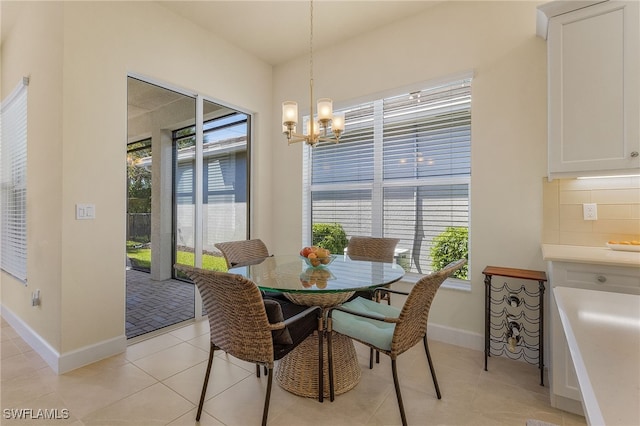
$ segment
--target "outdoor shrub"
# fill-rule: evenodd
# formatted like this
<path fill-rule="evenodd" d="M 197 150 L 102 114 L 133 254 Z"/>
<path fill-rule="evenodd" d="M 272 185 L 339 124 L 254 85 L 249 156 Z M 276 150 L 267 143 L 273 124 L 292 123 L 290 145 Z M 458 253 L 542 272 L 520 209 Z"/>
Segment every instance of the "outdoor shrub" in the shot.
<path fill-rule="evenodd" d="M 312 229 L 312 245 L 327 249 L 334 254 L 342 254 L 348 243 L 347 236 L 342 226 L 336 223 L 332 224 L 324 223 L 319 223 L 317 224 L 313 224 Z"/>
<path fill-rule="evenodd" d="M 463 227 L 447 227 L 443 233 L 434 238 L 430 253 L 432 261 L 432 269 L 435 271 L 444 267 L 453 261 L 464 258 L 468 260 L 468 229 Z M 452 276 L 456 278 L 466 280 L 468 279 L 468 265 L 465 264 L 462 268 L 456 271 Z"/>

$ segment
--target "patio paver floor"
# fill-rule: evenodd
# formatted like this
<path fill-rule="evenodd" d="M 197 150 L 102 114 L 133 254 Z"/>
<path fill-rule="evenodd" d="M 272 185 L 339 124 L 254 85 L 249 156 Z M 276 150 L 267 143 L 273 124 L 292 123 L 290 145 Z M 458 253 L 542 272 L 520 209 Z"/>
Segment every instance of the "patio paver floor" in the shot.
<path fill-rule="evenodd" d="M 172 279 L 160 281 L 152 280 L 150 274 L 145 272 L 127 268 L 126 273 L 126 337 L 128 339 L 194 318 L 194 296 L 195 286 L 190 283 Z"/>

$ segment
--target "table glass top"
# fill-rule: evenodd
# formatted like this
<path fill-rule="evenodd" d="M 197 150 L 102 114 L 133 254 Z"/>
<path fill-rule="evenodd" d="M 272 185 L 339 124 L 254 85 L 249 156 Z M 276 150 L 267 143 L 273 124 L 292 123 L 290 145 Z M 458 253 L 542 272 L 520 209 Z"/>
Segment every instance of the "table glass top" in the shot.
<path fill-rule="evenodd" d="M 404 270 L 398 264 L 352 260 L 347 256 L 340 255 L 329 265 L 313 268 L 309 267 L 301 257 L 292 255 L 293 256 L 275 256 L 266 258 L 256 264 L 229 269 L 230 273 L 240 274 L 252 280 L 263 290 L 272 290 L 285 292 L 318 293 L 325 293 L 355 291 L 375 288 L 396 282 L 404 276 Z"/>

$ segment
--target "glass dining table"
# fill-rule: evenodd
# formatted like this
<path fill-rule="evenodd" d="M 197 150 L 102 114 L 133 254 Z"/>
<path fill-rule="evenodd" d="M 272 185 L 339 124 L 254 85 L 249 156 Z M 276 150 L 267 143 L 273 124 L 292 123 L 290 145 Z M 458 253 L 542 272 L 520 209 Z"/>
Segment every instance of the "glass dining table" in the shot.
<path fill-rule="evenodd" d="M 345 255 L 333 256 L 333 260 L 330 264 L 312 268 L 298 255 L 282 255 L 268 257 L 253 264 L 229 269 L 230 273 L 240 274 L 252 280 L 261 290 L 281 292 L 288 299 L 294 303 L 307 306 L 321 306 L 326 308 L 338 305 L 346 301 L 359 291 L 370 290 L 397 282 L 404 276 L 404 269 L 395 263 L 376 262 L 353 260 Z M 275 377 L 280 386 L 290 392 L 300 396 L 315 398 L 318 394 L 318 336 L 314 334 L 307 339 L 279 362 Z M 356 386 L 360 379 L 361 372 L 353 342 L 346 336 L 335 334 L 333 338 L 334 376 L 335 394 L 344 393 Z M 328 397 L 328 357 L 325 353 L 324 391 Z"/>

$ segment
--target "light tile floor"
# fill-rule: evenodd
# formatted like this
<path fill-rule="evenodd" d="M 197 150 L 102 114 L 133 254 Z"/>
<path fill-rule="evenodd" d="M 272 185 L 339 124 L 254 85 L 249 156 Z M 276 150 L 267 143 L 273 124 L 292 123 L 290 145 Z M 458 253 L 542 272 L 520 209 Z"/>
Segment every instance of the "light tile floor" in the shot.
<path fill-rule="evenodd" d="M 194 425 L 196 408 L 208 354 L 208 327 L 206 322 L 200 322 L 130 345 L 124 353 L 62 375 L 55 375 L 43 360 L 31 349 L 3 319 L 1 333 L 1 425 L 134 425 Z M 585 425 L 585 418 L 551 408 L 549 404 L 548 388 L 538 385 L 539 375 L 536 367 L 525 363 L 497 358 L 491 358 L 488 372 L 483 371 L 483 352 L 432 341 L 430 346 L 443 396 L 442 400 L 436 399 L 423 348 L 419 345 L 399 358 L 399 373 L 408 420 L 410 425 L 525 425 L 527 419 L 535 419 L 560 425 Z M 368 349 L 356 344 L 359 360 L 363 370 L 362 379 L 356 388 L 336 398 L 333 403 L 298 397 L 283 390 L 274 382 L 269 415 L 269 425 L 398 425 L 400 421 L 388 357 L 383 356 L 373 370 L 368 370 Z M 260 423 L 266 385 L 266 377 L 256 378 L 254 366 L 221 353 L 215 358 L 201 425 L 255 425 Z M 38 409 L 57 410 L 58 417 L 64 417 L 68 409 L 68 419 L 48 420 L 17 420 L 8 418 L 11 409 L 31 409 L 35 416 Z"/>

